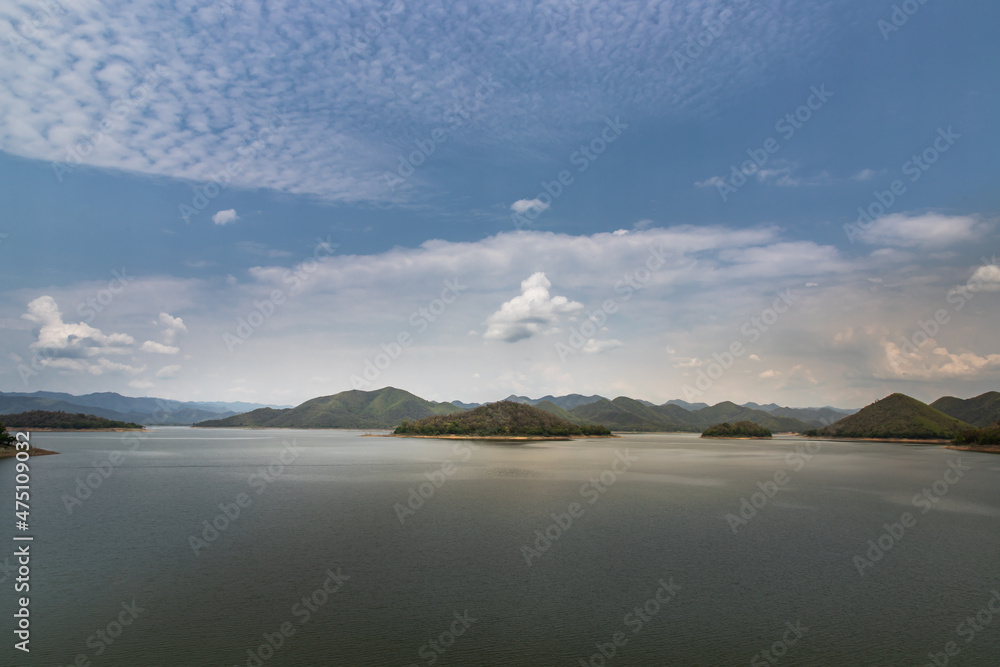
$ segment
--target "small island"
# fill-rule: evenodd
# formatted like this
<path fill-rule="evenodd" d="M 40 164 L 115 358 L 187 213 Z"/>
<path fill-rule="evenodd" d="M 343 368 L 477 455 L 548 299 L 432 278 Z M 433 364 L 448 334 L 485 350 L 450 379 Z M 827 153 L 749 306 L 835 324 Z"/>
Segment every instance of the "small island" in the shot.
<path fill-rule="evenodd" d="M 772 434 L 769 429 L 753 422 L 744 420 L 731 423 L 727 422 L 720 423 L 709 427 L 702 433 L 701 437 L 706 438 L 725 438 L 729 439 L 736 438 L 759 439 L 771 438 Z"/>
<path fill-rule="evenodd" d="M 414 421 L 403 421 L 391 435 L 409 437 L 513 440 L 570 439 L 576 437 L 614 437 L 606 427 L 598 425 L 577 425 L 535 407 L 510 401 L 502 401 L 484 405 L 463 413 L 430 416 Z"/>
<path fill-rule="evenodd" d="M 73 414 L 61 411 L 51 411 L 36 410 L 14 414 L 4 415 L 4 421 L 14 430 L 50 431 L 63 430 L 69 431 L 82 430 L 109 431 L 144 430 L 145 426 L 136 423 L 112 420 L 83 413 L 77 413 Z"/>

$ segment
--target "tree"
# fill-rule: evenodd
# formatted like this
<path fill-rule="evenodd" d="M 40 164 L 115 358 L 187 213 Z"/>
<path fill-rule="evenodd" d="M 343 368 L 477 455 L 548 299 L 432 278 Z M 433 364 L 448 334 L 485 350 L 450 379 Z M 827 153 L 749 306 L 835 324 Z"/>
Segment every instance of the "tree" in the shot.
<path fill-rule="evenodd" d="M 8 433 L 5 426 L 0 421 L 0 447 L 10 447 L 16 445 L 16 438 Z"/>

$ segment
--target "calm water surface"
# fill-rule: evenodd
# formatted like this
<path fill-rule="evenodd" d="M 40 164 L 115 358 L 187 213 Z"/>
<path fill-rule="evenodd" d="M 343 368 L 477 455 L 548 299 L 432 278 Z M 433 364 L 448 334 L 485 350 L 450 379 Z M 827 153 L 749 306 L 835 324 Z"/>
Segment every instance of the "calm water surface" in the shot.
<path fill-rule="evenodd" d="M 31 460 L 31 620 L 30 656 L 13 649 L 13 460 L 0 460 L 0 507 L 8 546 L 0 551 L 0 603 L 5 618 L 0 665 L 928 665 L 952 641 L 950 665 L 1000 665 L 1000 614 L 980 613 L 977 629 L 961 622 L 988 607 L 993 591 L 1000 590 L 1000 457 L 915 446 L 826 442 L 810 460 L 794 455 L 806 442 L 787 438 L 772 441 L 703 441 L 689 434 L 632 435 L 617 439 L 477 446 L 472 442 L 362 437 L 361 431 L 247 431 L 158 428 L 141 437 L 117 433 L 33 433 L 32 444 L 63 453 Z M 885 524 L 897 534 L 889 549 L 866 555 L 879 540 L 890 547 Z M 125 452 L 113 468 L 104 465 L 114 452 Z M 927 487 L 934 500 L 913 498 Z M 910 527 L 894 526 L 909 511 Z"/>

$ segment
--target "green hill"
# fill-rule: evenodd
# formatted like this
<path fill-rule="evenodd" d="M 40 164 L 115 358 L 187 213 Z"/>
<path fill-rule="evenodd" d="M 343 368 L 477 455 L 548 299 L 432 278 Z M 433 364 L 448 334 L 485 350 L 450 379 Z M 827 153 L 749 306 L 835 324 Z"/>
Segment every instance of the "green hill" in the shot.
<path fill-rule="evenodd" d="M 899 393 L 895 393 L 864 408 L 858 412 L 821 429 L 807 432 L 807 435 L 816 435 L 834 437 L 890 439 L 952 439 L 964 430 L 972 428 L 969 424 L 949 416 L 916 399 Z"/>
<path fill-rule="evenodd" d="M 690 423 L 677 421 L 667 414 L 627 397 L 619 397 L 611 401 L 604 399 L 575 407 L 568 412 L 588 423 L 600 423 L 615 431 L 693 431 L 699 429 Z"/>
<path fill-rule="evenodd" d="M 305 402 L 294 408 L 279 410 L 264 408 L 222 419 L 199 422 L 194 426 L 207 427 L 307 428 L 331 428 L 376 429 L 393 428 L 405 420 L 420 419 L 424 417 L 462 412 L 462 409 L 450 403 L 438 403 L 425 400 L 405 391 L 391 387 L 373 391 L 350 390 L 333 395 L 315 398 Z"/>
<path fill-rule="evenodd" d="M 753 422 L 747 421 L 739 421 L 732 423 L 725 422 L 711 426 L 703 432 L 701 437 L 732 438 L 771 438 L 772 434 L 770 430 Z"/>
<path fill-rule="evenodd" d="M 988 446 L 993 448 L 1000 447 L 1000 422 L 998 422 L 986 427 L 973 429 L 963 431 L 954 439 L 954 443 L 960 445 L 971 445 Z"/>
<path fill-rule="evenodd" d="M 986 427 L 1000 420 L 1000 392 L 991 391 L 969 399 L 961 399 L 949 396 L 940 398 L 932 403 L 929 406 L 945 414 L 978 427 Z"/>
<path fill-rule="evenodd" d="M 795 418 L 778 416 L 766 412 L 741 406 L 729 401 L 725 401 L 712 406 L 695 411 L 692 413 L 702 424 L 707 425 L 723 422 L 749 421 L 764 427 L 774 432 L 791 432 L 800 433 L 809 429 L 809 425 Z"/>
<path fill-rule="evenodd" d="M 502 401 L 484 405 L 467 412 L 457 414 L 426 417 L 415 422 L 405 421 L 394 431 L 398 435 L 492 437 L 496 438 L 511 437 L 562 437 L 585 436 L 611 436 L 610 431 L 602 426 L 594 425 L 577 425 L 536 407 L 511 401 Z"/>
<path fill-rule="evenodd" d="M 105 429 L 119 429 L 142 430 L 144 426 L 130 422 L 118 421 L 83 413 L 69 413 L 61 411 L 51 411 L 33 410 L 20 413 L 3 415 L 4 422 L 12 429 L 18 430 L 35 429 L 61 429 L 82 430 Z"/>

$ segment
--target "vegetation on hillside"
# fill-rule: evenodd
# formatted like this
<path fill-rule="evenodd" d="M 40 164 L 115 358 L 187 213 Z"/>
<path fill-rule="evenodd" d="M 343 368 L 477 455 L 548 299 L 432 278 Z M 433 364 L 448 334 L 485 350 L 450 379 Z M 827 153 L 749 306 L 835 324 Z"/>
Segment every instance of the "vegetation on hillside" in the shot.
<path fill-rule="evenodd" d="M 3 416 L 6 422 L 17 428 L 43 428 L 85 430 L 94 429 L 144 429 L 145 427 L 136 423 L 111 420 L 84 413 L 70 413 L 59 411 L 50 411 L 35 410 Z"/>
<path fill-rule="evenodd" d="M 1000 420 L 1000 392 L 991 391 L 969 399 L 961 399 L 949 396 L 943 397 L 933 402 L 930 406 L 952 417 L 978 427 L 986 427 Z"/>
<path fill-rule="evenodd" d="M 953 442 L 960 445 L 1000 445 L 1000 421 L 990 426 L 982 428 L 970 429 L 960 432 Z"/>
<path fill-rule="evenodd" d="M 226 418 L 199 422 L 194 426 L 203 427 L 311 428 L 338 428 L 371 429 L 393 428 L 405 420 L 412 420 L 434 415 L 462 412 L 462 409 L 450 403 L 438 403 L 426 400 L 400 389 L 386 387 L 375 391 L 348 390 L 334 395 L 315 398 L 290 409 L 263 408 Z"/>
<path fill-rule="evenodd" d="M 770 430 L 753 422 L 747 421 L 740 421 L 732 423 L 726 422 L 713 425 L 708 428 L 702 433 L 702 437 L 760 438 L 771 438 L 772 434 Z"/>
<path fill-rule="evenodd" d="M 818 436 L 899 440 L 951 439 L 962 431 L 971 428 L 968 424 L 945 414 L 916 399 L 896 393 L 875 402 L 856 413 L 823 428 L 806 431 L 806 436 Z"/>
<path fill-rule="evenodd" d="M 417 435 L 432 436 L 449 435 L 487 437 L 561 437 L 584 436 L 611 436 L 610 430 L 600 425 L 576 425 L 538 408 L 529 405 L 507 401 L 501 401 L 481 406 L 461 414 L 431 416 L 414 422 L 404 421 L 394 432 L 398 435 Z"/>

